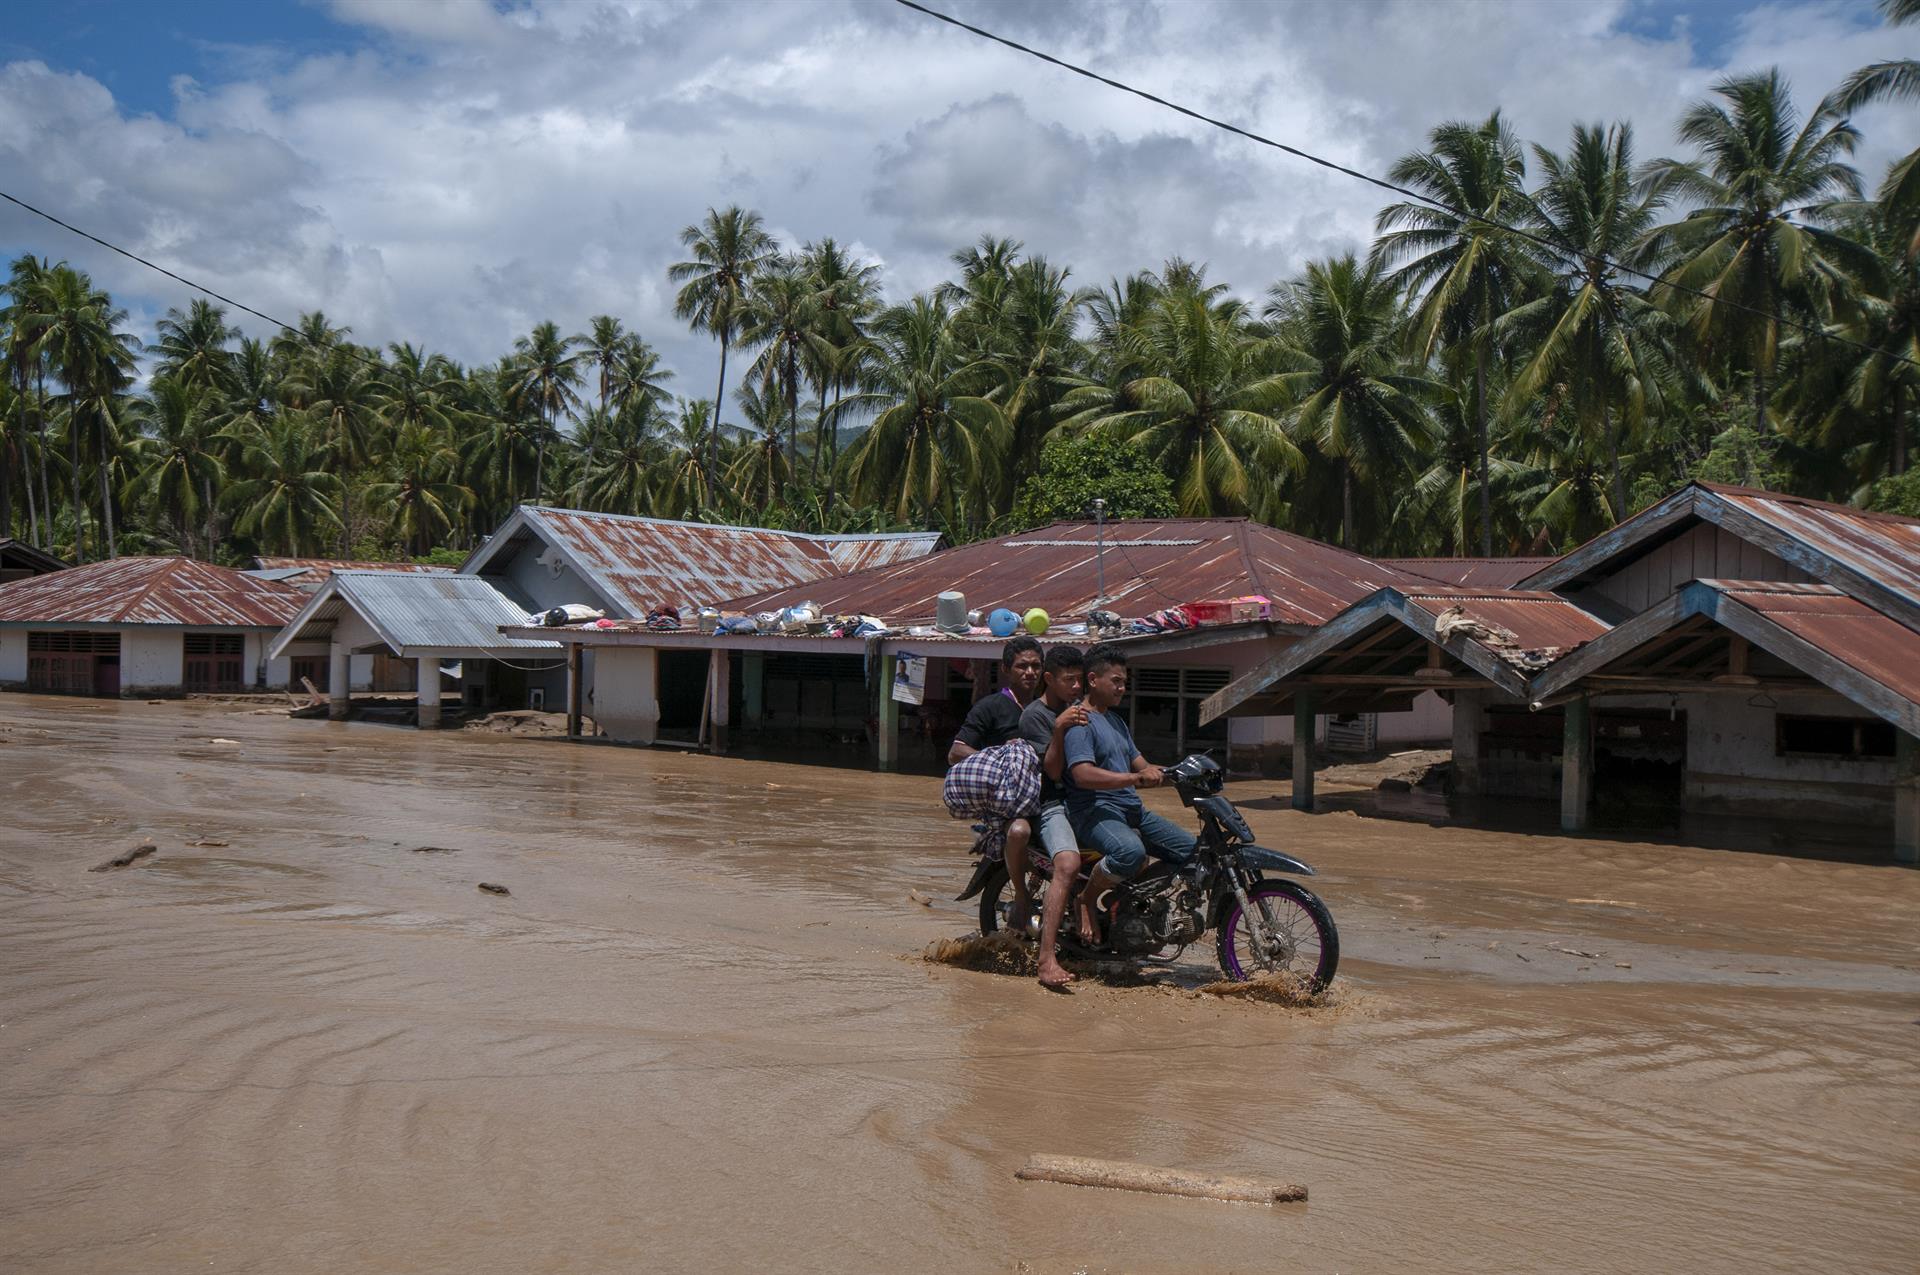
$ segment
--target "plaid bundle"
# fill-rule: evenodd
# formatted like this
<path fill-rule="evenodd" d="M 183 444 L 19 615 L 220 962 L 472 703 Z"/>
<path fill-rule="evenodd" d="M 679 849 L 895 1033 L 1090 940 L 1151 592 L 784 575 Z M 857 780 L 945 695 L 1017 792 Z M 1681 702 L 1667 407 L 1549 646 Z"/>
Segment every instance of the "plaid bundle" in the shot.
<path fill-rule="evenodd" d="M 954 818 L 979 818 L 986 824 L 986 832 L 976 847 L 990 854 L 1002 853 L 1008 821 L 1029 816 L 1037 810 L 1041 787 L 1040 759 L 1031 745 L 1020 739 L 1009 743 L 975 752 L 948 769 L 943 788 L 943 801 Z"/>
<path fill-rule="evenodd" d="M 646 628 L 651 631 L 674 631 L 681 627 L 680 611 L 677 607 L 669 605 L 651 610 L 646 619 Z"/>

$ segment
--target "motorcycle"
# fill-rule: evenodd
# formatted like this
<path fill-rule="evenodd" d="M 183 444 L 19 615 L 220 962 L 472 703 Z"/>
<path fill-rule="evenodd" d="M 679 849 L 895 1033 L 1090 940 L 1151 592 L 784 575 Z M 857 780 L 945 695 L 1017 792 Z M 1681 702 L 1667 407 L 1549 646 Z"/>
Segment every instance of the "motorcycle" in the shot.
<path fill-rule="evenodd" d="M 1313 994 L 1325 989 L 1335 975 L 1339 954 L 1337 931 L 1327 906 L 1313 893 L 1294 881 L 1267 879 L 1266 872 L 1311 876 L 1315 869 L 1293 856 L 1255 844 L 1248 822 L 1221 792 L 1225 779 L 1221 766 L 1210 757 L 1198 753 L 1165 770 L 1165 779 L 1199 818 L 1201 828 L 1193 861 L 1180 867 L 1152 859 L 1136 878 L 1113 888 L 1095 905 L 1106 929 L 1102 943 L 1089 946 L 1080 940 L 1070 912 L 1058 938 L 1062 956 L 1135 960 L 1152 964 L 1171 964 L 1209 929 L 1214 932 L 1218 965 L 1227 979 L 1242 982 L 1260 975 L 1294 972 Z M 1005 865 L 983 834 L 973 850 L 981 858 L 959 902 L 978 896 L 980 930 L 987 935 L 1006 928 L 1030 938 L 1038 937 L 1040 904 L 1051 882 L 1036 878 L 1028 917 L 1010 918 L 1004 897 L 1009 881 Z M 1084 887 L 1098 854 L 1082 850 L 1083 868 L 1075 892 Z"/>

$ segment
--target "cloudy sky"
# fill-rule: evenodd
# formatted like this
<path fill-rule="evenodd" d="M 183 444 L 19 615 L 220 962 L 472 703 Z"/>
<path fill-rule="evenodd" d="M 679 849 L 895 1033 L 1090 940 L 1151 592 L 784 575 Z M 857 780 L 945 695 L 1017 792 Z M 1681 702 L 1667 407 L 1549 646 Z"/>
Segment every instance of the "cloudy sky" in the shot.
<path fill-rule="evenodd" d="M 542 318 L 577 331 L 596 313 L 618 314 L 664 351 L 685 392 L 709 392 L 714 350 L 673 320 L 665 267 L 679 256 L 677 232 L 711 205 L 750 205 L 787 244 L 832 235 L 880 262 L 895 298 L 940 279 L 950 252 L 987 233 L 1018 238 L 1091 284 L 1177 255 L 1210 263 L 1213 277 L 1253 295 L 1312 257 L 1365 245 L 1378 199 L 1374 189 L 1210 129 L 879 0 L 200 0 L 179 4 L 67 0 L 13 8 L 0 35 L 0 188 L 267 312 L 287 317 L 318 307 L 366 342 L 413 341 L 469 361 L 495 357 Z M 1504 110 L 1524 138 L 1560 146 L 1574 121 L 1632 120 L 1642 156 L 1671 153 L 1674 119 L 1722 73 L 1779 65 L 1808 105 L 1865 61 L 1920 54 L 1920 28 L 1885 29 L 1868 1 L 1450 0 L 946 0 L 960 17 L 1360 169 L 1382 171 L 1438 122 Z M 0 250 L 69 259 L 110 288 L 145 336 L 154 316 L 190 297 L 176 285 L 7 206 L 0 210 Z M 1887 106 L 1858 119 L 1868 138 L 1857 160 L 1871 182 L 1920 135 L 1920 110 Z"/>

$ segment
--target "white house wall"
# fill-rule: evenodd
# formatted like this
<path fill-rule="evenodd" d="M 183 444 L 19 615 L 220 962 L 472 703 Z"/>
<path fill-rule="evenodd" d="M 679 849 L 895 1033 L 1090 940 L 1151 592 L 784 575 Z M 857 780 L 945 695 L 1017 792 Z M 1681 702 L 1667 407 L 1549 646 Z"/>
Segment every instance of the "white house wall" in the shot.
<path fill-rule="evenodd" d="M 1695 811 L 1834 818 L 1851 824 L 1891 820 L 1895 762 L 1883 760 L 1780 756 L 1776 750 L 1776 717 L 1780 714 L 1864 718 L 1868 713 L 1837 694 L 1816 693 L 1776 695 L 1777 707 L 1754 706 L 1746 695 L 1710 694 L 1681 696 L 1677 707 L 1687 713 L 1687 751 L 1684 806 Z M 1666 707 L 1666 699 L 1648 700 L 1647 707 Z"/>
<path fill-rule="evenodd" d="M 13 629 L 0 629 L 0 688 L 10 689 L 23 688 L 27 678 L 27 635 L 25 630 Z"/>
<path fill-rule="evenodd" d="M 658 653 L 653 647 L 607 646 L 595 652 L 598 674 L 595 679 L 592 715 L 600 728 L 610 739 L 631 743 L 652 743 L 656 739 L 660 712 L 658 700 Z"/>
<path fill-rule="evenodd" d="M 134 695 L 144 692 L 178 692 L 184 682 L 183 629 L 154 626 L 128 626 L 120 630 L 120 686 L 123 695 Z"/>
<path fill-rule="evenodd" d="M 1802 582 L 1810 579 L 1809 575 L 1762 548 L 1713 525 L 1700 522 L 1684 534 L 1625 565 L 1593 586 L 1593 591 L 1634 615 L 1674 594 L 1686 583 L 1698 579 L 1733 579 Z"/>

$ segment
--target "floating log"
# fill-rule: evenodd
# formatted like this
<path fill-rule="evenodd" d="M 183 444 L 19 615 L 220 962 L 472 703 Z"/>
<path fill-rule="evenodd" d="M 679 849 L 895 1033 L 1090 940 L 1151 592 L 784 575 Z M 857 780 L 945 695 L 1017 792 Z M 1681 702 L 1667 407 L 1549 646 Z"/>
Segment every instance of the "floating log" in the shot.
<path fill-rule="evenodd" d="M 149 838 L 132 848 L 89 869 L 92 872 L 103 872 L 127 866 L 144 857 L 154 854 L 157 850 L 157 844 Z"/>
<path fill-rule="evenodd" d="M 1019 1180 L 1056 1182 L 1064 1184 L 1263 1204 L 1307 1200 L 1307 1187 L 1268 1180 L 1197 1173 L 1132 1163 L 1035 1153 L 1015 1175 Z"/>
<path fill-rule="evenodd" d="M 479 890 L 499 895 L 510 895 L 510 890 L 505 886 L 500 884 L 485 882 L 480 882 L 477 887 Z"/>

